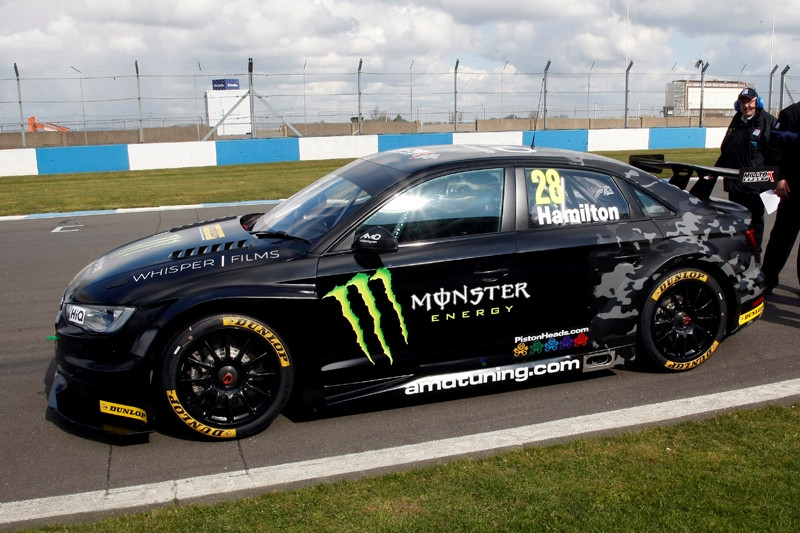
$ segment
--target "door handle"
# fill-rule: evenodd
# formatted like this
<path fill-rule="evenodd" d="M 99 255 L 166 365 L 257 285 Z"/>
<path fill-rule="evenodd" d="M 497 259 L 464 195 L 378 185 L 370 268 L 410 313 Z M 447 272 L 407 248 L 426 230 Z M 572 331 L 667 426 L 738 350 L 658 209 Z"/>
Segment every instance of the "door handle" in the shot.
<path fill-rule="evenodd" d="M 638 261 L 643 257 L 643 253 L 630 253 L 626 254 L 622 253 L 624 254 L 615 255 L 614 258 L 619 261 L 623 262 L 627 262 L 634 263 Z"/>
<path fill-rule="evenodd" d="M 486 281 L 492 282 L 497 280 L 504 276 L 508 275 L 508 268 L 503 267 L 497 269 L 476 271 L 472 274 L 476 277 Z"/>

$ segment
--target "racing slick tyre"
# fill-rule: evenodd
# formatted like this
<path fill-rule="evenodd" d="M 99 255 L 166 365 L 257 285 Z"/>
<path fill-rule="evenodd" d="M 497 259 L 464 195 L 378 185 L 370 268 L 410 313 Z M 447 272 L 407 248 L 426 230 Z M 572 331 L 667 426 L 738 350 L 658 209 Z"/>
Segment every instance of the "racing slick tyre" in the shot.
<path fill-rule="evenodd" d="M 178 332 L 165 348 L 161 379 L 162 389 L 170 409 L 181 423 L 201 436 L 214 439 L 244 438 L 263 431 L 281 412 L 288 401 L 294 381 L 294 369 L 290 355 L 284 343 L 270 327 L 250 317 L 231 314 L 220 314 L 202 318 Z"/>
<path fill-rule="evenodd" d="M 641 314 L 640 331 L 641 344 L 649 359 L 655 366 L 671 371 L 684 371 L 695 367 L 707 360 L 715 351 L 725 335 L 727 302 L 721 288 L 713 277 L 700 269 L 685 267 L 665 273 L 660 277 L 649 293 Z"/>

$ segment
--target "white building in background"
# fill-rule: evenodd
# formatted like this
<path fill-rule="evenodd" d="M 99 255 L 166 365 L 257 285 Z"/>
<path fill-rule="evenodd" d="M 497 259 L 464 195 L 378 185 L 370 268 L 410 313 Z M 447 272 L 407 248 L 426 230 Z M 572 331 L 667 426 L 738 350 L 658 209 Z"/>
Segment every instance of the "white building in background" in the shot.
<path fill-rule="evenodd" d="M 700 111 L 701 91 L 701 82 L 697 80 L 676 80 L 666 84 L 664 114 L 676 116 L 698 116 Z M 741 90 L 747 87 L 747 83 L 735 81 L 706 80 L 703 89 L 703 115 L 729 116 L 735 115 L 734 104 Z"/>
<path fill-rule="evenodd" d="M 249 135 L 251 131 L 250 110 L 250 97 L 247 90 L 239 89 L 239 79 L 221 79 L 212 81 L 212 90 L 205 92 L 206 115 L 209 126 L 214 126 L 230 111 L 244 95 L 244 98 L 219 127 L 217 131 L 219 136 L 232 135 Z"/>

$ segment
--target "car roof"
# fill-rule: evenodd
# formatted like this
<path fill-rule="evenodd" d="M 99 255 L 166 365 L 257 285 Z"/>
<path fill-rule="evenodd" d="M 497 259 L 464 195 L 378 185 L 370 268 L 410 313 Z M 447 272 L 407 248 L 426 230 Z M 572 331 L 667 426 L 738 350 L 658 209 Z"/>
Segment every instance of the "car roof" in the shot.
<path fill-rule="evenodd" d="M 594 154 L 553 148 L 545 148 L 516 145 L 498 145 L 465 144 L 461 145 L 432 145 L 401 148 L 377 153 L 361 158 L 367 161 L 411 173 L 423 169 L 447 164 L 473 162 L 490 162 L 494 160 L 506 160 L 511 159 L 522 160 L 529 159 L 533 162 L 538 160 L 561 161 L 566 164 L 581 165 L 591 162 L 596 164 L 611 163 L 618 168 L 624 165 L 618 161 Z"/>

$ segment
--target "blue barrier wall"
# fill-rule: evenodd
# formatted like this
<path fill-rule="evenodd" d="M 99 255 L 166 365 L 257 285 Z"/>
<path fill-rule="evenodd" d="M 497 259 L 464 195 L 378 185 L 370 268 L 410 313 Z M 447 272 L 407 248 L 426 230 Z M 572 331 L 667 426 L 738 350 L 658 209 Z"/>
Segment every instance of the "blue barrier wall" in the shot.
<path fill-rule="evenodd" d="M 271 162 L 296 161 L 300 160 L 298 139 L 281 139 L 258 139 L 236 140 L 221 142 L 215 142 L 216 148 L 217 165 L 224 165 Z"/>
<path fill-rule="evenodd" d="M 112 171 L 130 170 L 127 145 L 110 145 L 108 146 L 96 146 L 74 147 L 51 148 L 35 149 L 38 175 L 68 173 Z"/>
<path fill-rule="evenodd" d="M 706 130 L 698 128 L 651 128 L 649 134 L 649 148 L 653 150 L 685 148 L 705 148 L 706 144 Z"/>
<path fill-rule="evenodd" d="M 419 134 L 229 140 L 202 142 L 96 146 L 0 150 L 0 176 L 37 175 L 88 172 L 138 170 L 310 160 L 341 158 L 356 158 L 378 151 L 442 144 L 521 144 L 529 146 L 535 139 L 535 146 L 560 148 L 581 151 L 698 148 L 718 147 L 726 128 L 653 128 L 649 129 L 570 130 L 541 130 L 537 131 Z"/>

